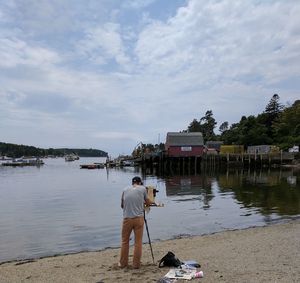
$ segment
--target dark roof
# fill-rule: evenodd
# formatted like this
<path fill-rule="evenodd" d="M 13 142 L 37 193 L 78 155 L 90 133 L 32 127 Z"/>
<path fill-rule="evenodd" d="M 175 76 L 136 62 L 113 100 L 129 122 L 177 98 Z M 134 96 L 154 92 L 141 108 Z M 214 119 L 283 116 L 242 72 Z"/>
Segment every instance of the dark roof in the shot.
<path fill-rule="evenodd" d="M 223 141 L 208 141 L 207 140 L 206 145 L 223 145 Z"/>
<path fill-rule="evenodd" d="M 169 146 L 195 146 L 204 145 L 203 136 L 201 132 L 184 133 L 170 132 L 168 134 L 167 132 L 167 137 L 166 144 Z"/>

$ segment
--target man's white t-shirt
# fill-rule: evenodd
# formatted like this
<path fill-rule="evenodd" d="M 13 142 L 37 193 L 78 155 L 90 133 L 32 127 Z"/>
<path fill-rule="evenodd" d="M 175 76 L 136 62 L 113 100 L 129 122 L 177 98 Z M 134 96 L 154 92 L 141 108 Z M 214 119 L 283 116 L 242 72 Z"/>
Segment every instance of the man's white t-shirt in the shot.
<path fill-rule="evenodd" d="M 126 187 L 123 191 L 123 217 L 126 218 L 132 218 L 139 217 L 143 216 L 144 210 L 144 205 L 145 201 L 147 198 L 147 191 L 145 187 L 140 185 L 136 186 L 132 186 Z"/>

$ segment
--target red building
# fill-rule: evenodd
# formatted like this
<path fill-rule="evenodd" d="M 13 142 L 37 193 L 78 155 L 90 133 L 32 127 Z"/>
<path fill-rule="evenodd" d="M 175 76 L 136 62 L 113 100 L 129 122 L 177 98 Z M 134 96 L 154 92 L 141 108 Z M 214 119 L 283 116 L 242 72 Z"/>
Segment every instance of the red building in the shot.
<path fill-rule="evenodd" d="M 202 133 L 198 132 L 186 133 L 169 132 L 167 135 L 165 146 L 166 152 L 169 157 L 191 157 L 202 156 L 205 146 L 204 148 L 204 143 Z"/>

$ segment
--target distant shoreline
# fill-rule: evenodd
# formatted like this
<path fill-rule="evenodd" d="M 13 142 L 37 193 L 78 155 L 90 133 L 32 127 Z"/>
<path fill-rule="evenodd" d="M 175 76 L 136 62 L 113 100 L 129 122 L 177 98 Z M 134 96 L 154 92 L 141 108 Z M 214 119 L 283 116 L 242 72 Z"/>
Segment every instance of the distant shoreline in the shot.
<path fill-rule="evenodd" d="M 53 156 L 62 157 L 67 154 L 75 153 L 81 157 L 108 157 L 108 153 L 102 150 L 89 148 L 48 148 L 48 149 L 25 145 L 16 144 L 0 142 L 0 150 L 1 156 L 5 156 L 19 158 L 23 156 L 32 156 L 36 157 L 45 158 L 45 156 Z"/>

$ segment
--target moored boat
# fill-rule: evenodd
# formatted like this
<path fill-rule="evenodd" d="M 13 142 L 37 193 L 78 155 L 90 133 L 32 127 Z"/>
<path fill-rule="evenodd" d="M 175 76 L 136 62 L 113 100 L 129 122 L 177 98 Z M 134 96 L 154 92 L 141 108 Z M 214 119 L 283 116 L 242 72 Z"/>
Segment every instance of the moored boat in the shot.
<path fill-rule="evenodd" d="M 4 166 L 18 167 L 19 166 L 39 166 L 44 165 L 44 163 L 42 159 L 37 158 L 35 159 L 27 159 L 29 160 L 23 159 L 15 160 L 15 159 L 11 161 L 2 163 L 1 165 Z"/>
<path fill-rule="evenodd" d="M 72 161 L 79 160 L 79 156 L 77 154 L 73 153 L 71 154 L 69 154 L 65 155 L 65 161 L 69 162 Z"/>
<path fill-rule="evenodd" d="M 105 168 L 105 165 L 102 163 L 95 163 L 93 164 L 86 164 L 80 165 L 80 168 L 83 169 L 100 169 Z"/>

